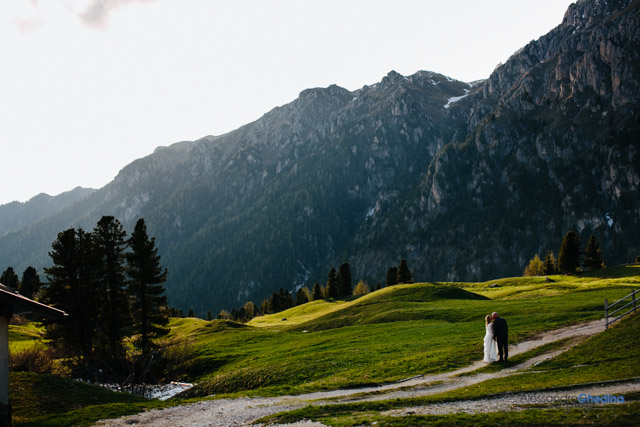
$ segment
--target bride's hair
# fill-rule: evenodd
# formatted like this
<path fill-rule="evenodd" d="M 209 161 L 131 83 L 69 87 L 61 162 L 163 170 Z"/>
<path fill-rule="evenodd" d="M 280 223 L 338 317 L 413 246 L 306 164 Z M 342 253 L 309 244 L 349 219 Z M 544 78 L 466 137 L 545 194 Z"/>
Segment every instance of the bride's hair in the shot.
<path fill-rule="evenodd" d="M 487 315 L 485 318 L 485 324 L 487 325 L 492 322 L 492 317 L 491 315 Z"/>

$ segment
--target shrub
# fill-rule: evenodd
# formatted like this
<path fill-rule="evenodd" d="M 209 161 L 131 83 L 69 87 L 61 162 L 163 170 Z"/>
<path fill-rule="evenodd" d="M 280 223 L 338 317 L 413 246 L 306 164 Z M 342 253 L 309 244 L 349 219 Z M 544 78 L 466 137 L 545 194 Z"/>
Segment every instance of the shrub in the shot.
<path fill-rule="evenodd" d="M 193 340 L 179 339 L 161 341 L 157 350 L 155 363 L 151 370 L 149 379 L 155 382 L 162 380 L 167 381 L 183 380 L 185 375 L 193 374 L 192 372 L 193 363 L 196 358 L 196 349 Z"/>
<path fill-rule="evenodd" d="M 50 374 L 56 372 L 56 363 L 57 355 L 54 349 L 43 344 L 37 344 L 32 347 L 15 352 L 10 352 L 9 363 L 11 371 L 18 371 L 38 373 L 42 374 L 45 373 Z"/>
<path fill-rule="evenodd" d="M 25 316 L 21 315 L 13 315 L 10 319 L 9 324 L 11 325 L 15 325 L 20 326 L 25 325 L 30 322 Z"/>

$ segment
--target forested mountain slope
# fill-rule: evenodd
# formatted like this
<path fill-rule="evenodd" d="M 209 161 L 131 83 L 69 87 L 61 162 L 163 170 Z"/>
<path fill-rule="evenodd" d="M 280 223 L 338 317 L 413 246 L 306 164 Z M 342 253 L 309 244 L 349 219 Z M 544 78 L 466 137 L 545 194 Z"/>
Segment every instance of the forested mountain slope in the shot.
<path fill-rule="evenodd" d="M 0 265 L 12 265 L 19 271 L 28 265 L 49 266 L 46 254 L 57 233 L 68 227 L 93 228 L 101 215 L 116 215 L 130 231 L 138 217 L 144 217 L 170 273 L 166 288 L 172 305 L 201 313 L 237 306 L 250 299 L 258 302 L 281 286 L 288 289 L 326 279 L 329 268 L 350 261 L 354 277 L 381 282 L 388 267 L 405 257 L 419 280 L 467 280 L 519 274 L 530 257 L 558 249 L 563 234 L 571 228 L 579 232 L 584 244 L 591 233 L 598 236 L 607 264 L 627 262 L 640 253 L 640 206 L 636 196 L 640 182 L 640 118 L 639 1 L 580 1 L 570 7 L 561 25 L 545 36 L 527 45 L 494 71 L 486 81 L 463 83 L 436 73 L 423 71 L 406 77 L 392 71 L 379 83 L 352 92 L 336 86 L 304 90 L 297 99 L 228 134 L 164 147 L 124 168 L 110 184 L 55 215 L 0 238 Z"/>

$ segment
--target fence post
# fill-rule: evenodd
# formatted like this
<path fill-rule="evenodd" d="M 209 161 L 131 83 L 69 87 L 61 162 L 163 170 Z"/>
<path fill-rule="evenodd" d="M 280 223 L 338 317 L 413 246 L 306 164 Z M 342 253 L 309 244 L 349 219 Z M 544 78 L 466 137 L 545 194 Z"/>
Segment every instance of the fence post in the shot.
<path fill-rule="evenodd" d="M 635 295 L 637 291 L 638 290 L 634 290 L 632 293 L 633 309 L 635 313 L 636 310 L 636 299 Z"/>
<path fill-rule="evenodd" d="M 608 301 L 606 298 L 604 303 L 605 313 L 605 329 L 608 329 Z"/>

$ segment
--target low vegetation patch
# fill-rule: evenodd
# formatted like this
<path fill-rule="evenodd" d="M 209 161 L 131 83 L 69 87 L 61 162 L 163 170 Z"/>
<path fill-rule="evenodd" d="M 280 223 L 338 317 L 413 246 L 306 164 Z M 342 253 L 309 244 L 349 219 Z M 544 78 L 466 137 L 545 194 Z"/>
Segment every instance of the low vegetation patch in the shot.
<path fill-rule="evenodd" d="M 112 392 L 104 388 L 57 376 L 22 372 L 16 372 L 10 374 L 10 397 L 12 405 L 12 417 L 15 426 L 56 426 L 89 425 L 102 418 L 108 418 L 136 413 L 148 408 L 175 405 L 176 402 L 162 402 L 151 400 L 125 393 Z"/>

